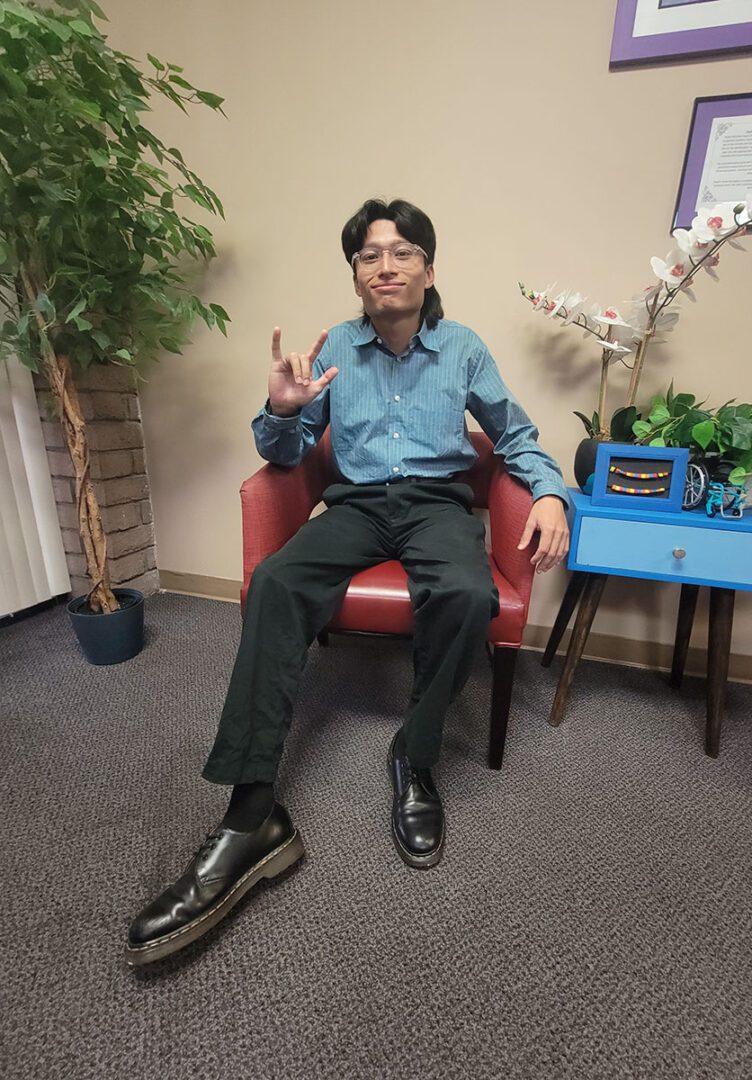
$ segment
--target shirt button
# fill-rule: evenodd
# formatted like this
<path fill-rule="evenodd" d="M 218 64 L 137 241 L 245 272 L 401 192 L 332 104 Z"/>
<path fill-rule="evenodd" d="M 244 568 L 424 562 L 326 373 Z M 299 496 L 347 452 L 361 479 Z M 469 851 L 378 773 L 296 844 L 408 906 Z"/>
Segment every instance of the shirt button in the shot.
<path fill-rule="evenodd" d="M 396 466 L 392 468 L 392 472 L 395 473 L 399 473 L 399 468 L 400 467 Z"/>
<path fill-rule="evenodd" d="M 394 400 L 397 402 L 401 401 L 400 400 L 400 395 L 398 394 L 396 395 L 394 395 Z"/>
<path fill-rule="evenodd" d="M 382 343 L 382 339 L 379 337 L 377 337 L 376 341 L 380 346 Z"/>
<path fill-rule="evenodd" d="M 400 436 L 398 432 L 394 432 L 393 434 L 393 438 L 395 439 L 399 439 Z"/>

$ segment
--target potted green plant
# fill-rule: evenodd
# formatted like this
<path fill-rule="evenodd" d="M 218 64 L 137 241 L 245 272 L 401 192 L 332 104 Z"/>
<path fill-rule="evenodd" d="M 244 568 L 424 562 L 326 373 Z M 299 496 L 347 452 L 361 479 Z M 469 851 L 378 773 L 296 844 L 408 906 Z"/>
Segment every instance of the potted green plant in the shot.
<path fill-rule="evenodd" d="M 632 441 L 632 426 L 641 419 L 635 405 L 642 372 L 651 342 L 661 340 L 660 335 L 671 330 L 679 318 L 679 310 L 667 310 L 680 295 L 695 299 L 691 286 L 700 269 L 716 279 L 720 248 L 727 243 L 740 248 L 739 240 L 749 230 L 752 219 L 752 196 L 751 192 L 745 201 L 700 208 L 689 230 L 679 229 L 672 232 L 676 245 L 665 259 L 651 258 L 651 267 L 658 280 L 632 299 L 623 317 L 614 306 L 603 309 L 580 294 L 567 290 L 555 293 L 555 285 L 543 291 L 530 290 L 521 282 L 520 290 L 536 311 L 582 329 L 586 337 L 597 342 L 601 352 L 600 388 L 597 409 L 590 418 L 580 412 L 575 413 L 584 423 L 589 438 L 578 446 L 574 472 L 581 487 L 586 488 L 589 462 L 594 465 L 598 440 Z M 615 362 L 620 362 L 631 371 L 625 403 L 614 412 L 610 421 L 605 420 L 609 371 Z M 626 358 L 633 351 L 631 364 Z"/>
<path fill-rule="evenodd" d="M 690 509 L 700 504 L 706 493 L 708 480 L 718 480 L 743 487 L 752 472 L 752 404 L 729 401 L 717 408 L 706 407 L 704 400 L 698 403 L 694 395 L 686 393 L 674 394 L 672 383 L 665 395 L 659 394 L 652 397 L 646 419 L 635 420 L 633 434 L 638 442 L 653 446 L 683 447 L 690 449 L 690 466 L 684 506 Z"/>
<path fill-rule="evenodd" d="M 107 19 L 94 0 L 60 0 L 53 4 L 0 0 L 0 301 L 4 309 L 0 329 L 0 357 L 12 354 L 49 383 L 75 473 L 79 528 L 91 586 L 88 596 L 71 601 L 70 610 L 90 629 L 95 644 L 125 620 L 126 609 L 139 608 L 139 598 L 111 589 L 101 514 L 91 479 L 87 433 L 76 390 L 74 371 L 98 364 L 135 365 L 164 351 L 180 352 L 192 320 L 197 317 L 226 333 L 227 312 L 218 304 L 205 305 L 187 286 L 185 258 L 207 260 L 216 253 L 209 229 L 179 211 L 189 206 L 224 216 L 219 198 L 186 164 L 178 148 L 166 145 L 141 122 L 152 94 L 164 95 L 185 113 L 191 103 L 221 111 L 222 97 L 194 87 L 177 67 L 149 55 L 149 71 L 145 74 L 134 60 L 111 47 L 93 21 Z"/>

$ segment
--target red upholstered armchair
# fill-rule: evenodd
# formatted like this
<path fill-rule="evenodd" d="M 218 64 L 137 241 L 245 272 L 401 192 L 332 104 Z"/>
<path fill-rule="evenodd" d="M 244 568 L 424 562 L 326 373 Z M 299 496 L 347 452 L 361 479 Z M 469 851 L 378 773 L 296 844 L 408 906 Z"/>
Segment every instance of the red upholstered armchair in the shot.
<path fill-rule="evenodd" d="M 490 530 L 490 566 L 500 598 L 500 613 L 489 625 L 487 640 L 492 648 L 493 680 L 489 758 L 491 768 L 501 769 L 516 659 L 527 617 L 534 571 L 530 563 L 532 548 L 516 550 L 533 499 L 528 489 L 505 472 L 503 461 L 492 453 L 493 443 L 482 433 L 473 433 L 472 437 L 479 459 L 463 479 L 473 487 L 476 507 L 488 507 Z M 243 611 L 252 574 L 260 561 L 284 545 L 308 519 L 326 487 L 337 480 L 328 431 L 298 467 L 290 469 L 267 464 L 241 485 L 243 548 L 243 586 L 240 597 Z M 355 575 L 328 630 L 407 636 L 412 631 L 412 613 L 405 572 L 398 561 L 388 561 Z"/>

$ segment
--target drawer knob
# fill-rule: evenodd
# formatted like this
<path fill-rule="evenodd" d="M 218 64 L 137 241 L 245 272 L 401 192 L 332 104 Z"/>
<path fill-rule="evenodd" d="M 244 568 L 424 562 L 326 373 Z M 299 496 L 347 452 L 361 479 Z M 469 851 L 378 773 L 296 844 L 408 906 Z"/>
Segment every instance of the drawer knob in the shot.
<path fill-rule="evenodd" d="M 686 554 L 686 550 L 682 548 L 674 548 L 673 551 L 673 556 L 677 559 L 681 559 L 685 558 Z"/>

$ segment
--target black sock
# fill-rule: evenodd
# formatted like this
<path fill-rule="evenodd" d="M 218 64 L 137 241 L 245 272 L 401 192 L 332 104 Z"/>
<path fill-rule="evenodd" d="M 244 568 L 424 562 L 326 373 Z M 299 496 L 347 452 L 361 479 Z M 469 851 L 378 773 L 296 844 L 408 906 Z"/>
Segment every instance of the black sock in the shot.
<path fill-rule="evenodd" d="M 229 806 L 222 823 L 225 827 L 242 832 L 251 832 L 260 826 L 271 811 L 274 801 L 273 785 L 269 783 L 256 782 L 234 785 Z"/>

